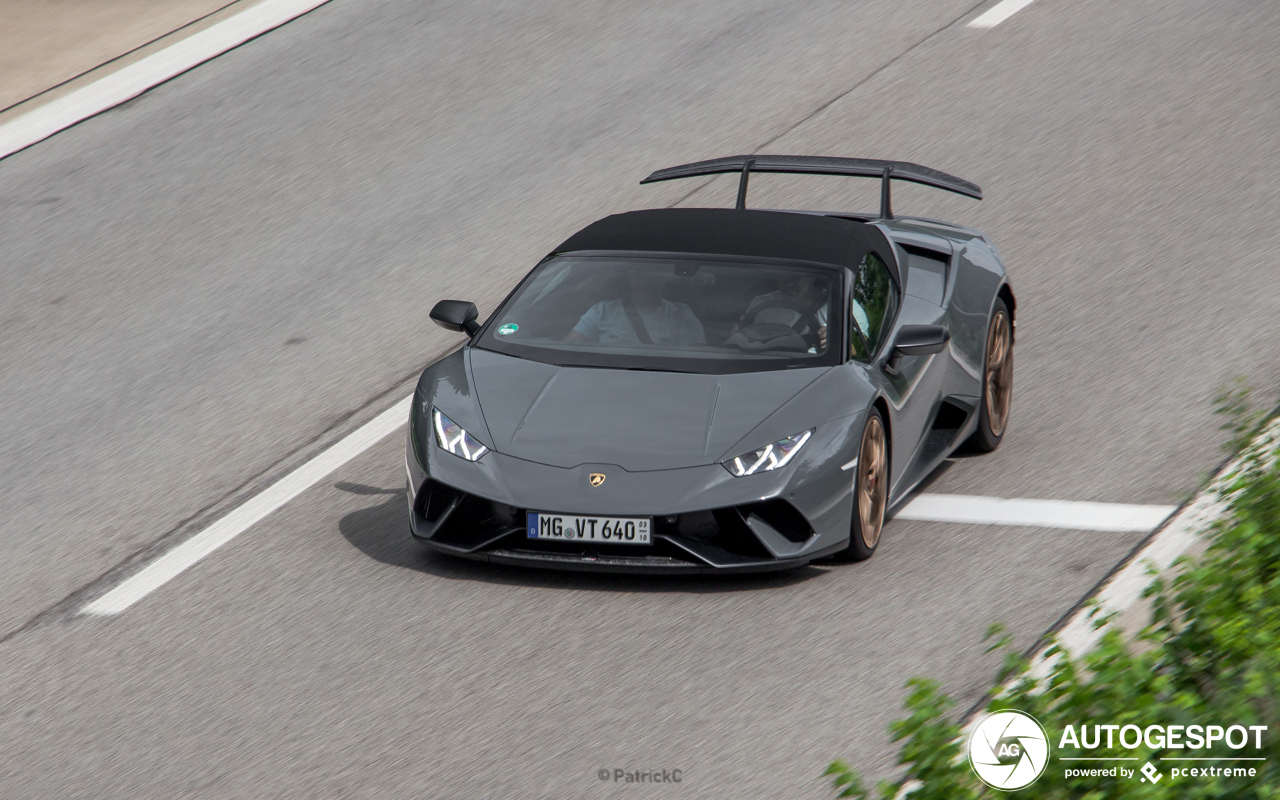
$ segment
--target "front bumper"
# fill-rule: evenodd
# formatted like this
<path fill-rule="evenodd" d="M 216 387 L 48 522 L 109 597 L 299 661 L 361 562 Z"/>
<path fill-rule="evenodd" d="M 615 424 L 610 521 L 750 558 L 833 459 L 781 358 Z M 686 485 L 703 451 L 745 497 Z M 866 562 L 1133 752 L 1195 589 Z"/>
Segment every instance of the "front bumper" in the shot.
<path fill-rule="evenodd" d="M 730 507 L 654 516 L 651 545 L 613 545 L 595 542 L 529 539 L 526 530 L 526 510 L 465 492 L 430 479 L 415 493 L 410 489 L 411 504 L 410 529 L 414 537 L 435 550 L 466 558 L 536 567 L 589 571 L 654 573 L 759 572 L 799 567 L 826 553 L 811 548 L 818 538 L 809 521 L 785 500 L 776 499 Z M 775 552 L 780 549 L 792 551 L 784 555 Z"/>
<path fill-rule="evenodd" d="M 847 473 L 800 469 L 736 478 L 718 465 L 634 473 L 612 465 L 592 464 L 566 470 L 490 452 L 477 462 L 467 462 L 429 446 L 419 450 L 429 463 L 422 468 L 410 440 L 407 455 L 411 534 L 436 551 L 466 558 L 533 567 L 602 572 L 681 574 L 759 572 L 796 568 L 847 547 L 852 499 Z M 527 538 L 526 515 L 529 511 L 606 516 L 645 516 L 653 518 L 652 545 L 626 545 Z M 593 488 L 587 479 L 591 472 L 606 473 L 605 483 Z"/>

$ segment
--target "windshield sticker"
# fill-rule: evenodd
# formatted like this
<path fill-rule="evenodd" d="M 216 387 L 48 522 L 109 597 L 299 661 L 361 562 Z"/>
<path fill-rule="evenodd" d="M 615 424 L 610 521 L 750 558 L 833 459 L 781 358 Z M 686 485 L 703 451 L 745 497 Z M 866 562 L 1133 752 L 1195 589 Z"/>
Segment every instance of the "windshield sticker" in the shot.
<path fill-rule="evenodd" d="M 519 328 L 518 324 L 508 323 L 501 326 L 496 330 L 499 335 L 505 336 L 513 334 L 517 332 Z"/>

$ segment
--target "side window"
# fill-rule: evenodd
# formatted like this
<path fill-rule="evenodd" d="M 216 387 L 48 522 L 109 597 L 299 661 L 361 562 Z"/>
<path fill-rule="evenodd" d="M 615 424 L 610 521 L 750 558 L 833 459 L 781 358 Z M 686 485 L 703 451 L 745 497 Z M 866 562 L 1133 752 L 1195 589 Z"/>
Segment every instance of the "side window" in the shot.
<path fill-rule="evenodd" d="M 851 289 L 850 318 L 850 351 L 856 360 L 868 361 L 888 334 L 898 306 L 898 295 L 887 267 L 882 259 L 874 253 L 868 253 L 860 264 Z"/>

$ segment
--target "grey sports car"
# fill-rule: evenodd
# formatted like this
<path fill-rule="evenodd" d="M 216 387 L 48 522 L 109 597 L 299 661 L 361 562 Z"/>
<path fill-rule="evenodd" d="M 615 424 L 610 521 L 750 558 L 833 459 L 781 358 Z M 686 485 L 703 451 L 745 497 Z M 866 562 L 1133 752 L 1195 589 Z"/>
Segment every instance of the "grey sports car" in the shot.
<path fill-rule="evenodd" d="M 741 572 L 791 568 L 825 556 L 864 560 L 877 550 L 886 513 L 957 449 L 984 453 L 998 447 L 1009 419 L 1016 303 L 997 249 L 981 232 L 949 223 L 892 214 L 889 182 L 902 179 L 981 199 L 978 185 L 915 164 L 864 159 L 754 155 L 719 159 L 660 170 L 642 182 L 740 172 L 736 209 L 673 208 L 637 211 L 606 217 L 576 233 L 536 265 L 483 325 L 473 303 L 443 300 L 430 313 L 435 323 L 468 336 L 467 344 L 424 370 L 413 401 L 406 454 L 412 535 L 435 550 L 474 559 L 564 569 L 654 573 Z M 878 177 L 882 182 L 879 214 L 746 210 L 747 181 L 753 171 Z"/>

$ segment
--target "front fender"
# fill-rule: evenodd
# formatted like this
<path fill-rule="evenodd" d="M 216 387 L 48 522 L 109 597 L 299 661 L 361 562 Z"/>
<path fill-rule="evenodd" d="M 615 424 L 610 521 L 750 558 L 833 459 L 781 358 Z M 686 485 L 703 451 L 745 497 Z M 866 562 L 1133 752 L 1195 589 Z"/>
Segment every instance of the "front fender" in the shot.
<path fill-rule="evenodd" d="M 755 449 L 812 427 L 820 426 L 855 415 L 864 414 L 877 397 L 878 391 L 867 376 L 867 366 L 857 362 L 850 362 L 830 369 L 777 409 L 720 457 L 722 461 Z"/>
<path fill-rule="evenodd" d="M 421 375 L 415 392 L 411 421 L 421 436 L 429 436 L 430 426 L 428 417 L 430 408 L 435 407 L 488 447 L 492 448 L 493 440 L 472 387 L 469 370 L 467 349 L 459 349 L 428 366 Z M 419 445 L 426 446 L 425 438 Z"/>

